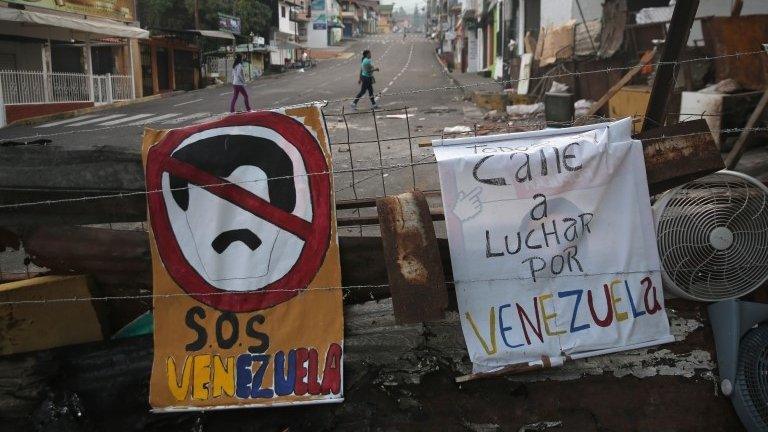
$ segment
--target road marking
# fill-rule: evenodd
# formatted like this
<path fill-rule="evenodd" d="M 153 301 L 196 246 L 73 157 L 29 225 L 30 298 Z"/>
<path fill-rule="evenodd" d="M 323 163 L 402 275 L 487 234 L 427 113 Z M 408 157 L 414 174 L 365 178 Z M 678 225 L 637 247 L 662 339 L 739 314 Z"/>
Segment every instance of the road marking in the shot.
<path fill-rule="evenodd" d="M 200 118 L 204 117 L 208 117 L 211 115 L 210 112 L 202 112 L 198 113 L 192 114 L 185 116 L 179 117 L 174 119 L 163 122 L 163 124 L 176 124 L 191 120 Z"/>
<path fill-rule="evenodd" d="M 133 126 L 138 125 L 143 125 L 152 123 L 156 123 L 162 120 L 166 119 L 180 115 L 180 113 L 168 113 L 170 114 L 166 114 L 155 117 L 149 118 L 144 119 L 137 122 L 136 122 L 129 124 Z"/>
<path fill-rule="evenodd" d="M 67 125 L 69 127 L 74 127 L 91 124 L 99 122 L 106 120 L 117 118 L 126 116 L 124 115 L 126 114 L 112 114 L 114 115 L 102 116 L 98 117 L 94 119 L 89 120 L 71 124 Z"/>
<path fill-rule="evenodd" d="M 186 102 L 180 103 L 173 106 L 176 107 L 180 106 L 197 102 L 204 100 L 201 98 L 202 99 L 198 99 Z"/>
<path fill-rule="evenodd" d="M 155 115 L 154 113 L 149 113 L 145 114 L 140 114 L 128 117 L 110 121 L 104 123 L 100 123 L 101 126 L 109 126 L 118 124 L 128 122 Z"/>
<path fill-rule="evenodd" d="M 62 125 L 72 122 L 84 120 L 90 118 L 96 117 L 98 114 L 88 114 L 90 115 L 85 115 L 77 117 L 70 118 L 63 120 L 58 121 L 37 126 L 36 128 L 45 128 Z"/>

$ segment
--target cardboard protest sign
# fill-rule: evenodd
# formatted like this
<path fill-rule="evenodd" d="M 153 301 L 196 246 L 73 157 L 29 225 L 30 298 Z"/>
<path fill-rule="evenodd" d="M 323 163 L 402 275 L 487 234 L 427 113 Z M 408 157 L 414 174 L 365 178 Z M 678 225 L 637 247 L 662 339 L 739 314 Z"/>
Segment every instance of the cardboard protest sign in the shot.
<path fill-rule="evenodd" d="M 142 153 L 146 172 L 154 289 L 154 360 L 150 385 L 150 402 L 155 411 L 227 408 L 341 401 L 343 328 L 341 281 L 329 144 L 319 108 L 310 106 L 275 112 L 256 112 L 234 115 L 215 121 L 168 131 L 145 131 Z"/>
<path fill-rule="evenodd" d="M 489 372 L 508 365 L 558 365 L 565 360 L 672 341 L 666 315 L 641 142 L 631 140 L 631 122 L 627 120 L 584 127 L 433 142 L 438 163 L 450 250 L 463 332 L 475 372 Z"/>

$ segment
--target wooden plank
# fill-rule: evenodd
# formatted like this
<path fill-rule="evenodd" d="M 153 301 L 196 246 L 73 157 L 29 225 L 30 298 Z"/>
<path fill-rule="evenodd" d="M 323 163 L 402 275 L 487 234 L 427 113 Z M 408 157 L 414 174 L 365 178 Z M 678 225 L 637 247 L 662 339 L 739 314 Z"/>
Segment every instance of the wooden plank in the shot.
<path fill-rule="evenodd" d="M 615 84 L 596 102 L 592 105 L 586 115 L 588 117 L 592 116 L 608 102 L 613 96 L 633 79 L 642 69 L 646 65 L 652 60 L 655 54 L 655 50 L 653 51 L 649 51 L 644 54 L 637 65 L 631 69 Z"/>
<path fill-rule="evenodd" d="M 232 425 L 247 424 L 253 430 L 304 430 L 309 423 L 316 429 L 339 430 L 365 430 L 373 419 L 378 427 L 395 430 L 460 430 L 455 426 L 466 422 L 496 425 L 482 430 L 519 430 L 523 425 L 543 420 L 563 421 L 562 430 L 626 430 L 629 423 L 643 430 L 667 429 L 673 418 L 676 430 L 739 430 L 741 426 L 727 398 L 714 391 L 714 349 L 704 304 L 675 300 L 668 301 L 672 331 L 678 342 L 655 349 L 631 351 L 566 363 L 562 368 L 455 385 L 452 378 L 470 369 L 456 313 L 440 323 L 396 326 L 391 300 L 345 306 L 345 404 L 322 407 L 265 409 L 254 416 L 253 411 L 233 410 L 211 414 L 186 412 L 158 415 L 149 413 L 146 396 L 153 352 L 151 336 L 105 342 L 17 356 L 0 358 L 0 414 L 7 430 L 32 430 L 44 420 L 49 430 L 81 430 L 74 425 L 87 425 L 87 430 L 129 430 L 138 424 L 143 431 L 195 431 L 204 423 L 206 432 L 232 431 Z M 60 409 L 69 406 L 67 396 L 76 402 L 73 409 Z M 558 394 L 557 404 L 552 403 L 552 394 Z M 514 410 L 499 410 L 505 406 L 515 406 Z M 55 391 L 57 399 L 47 399 Z"/>
<path fill-rule="evenodd" d="M 415 191 L 394 196 L 380 198 L 377 202 L 377 207 L 390 291 L 393 301 L 396 320 L 398 324 L 410 324 L 443 319 L 449 302 L 436 238 L 429 207 L 425 197 L 421 192 Z"/>
<path fill-rule="evenodd" d="M 678 0 L 675 6 L 664 45 L 660 57 L 660 63 L 657 67 L 650 99 L 646 113 L 642 131 L 647 131 L 656 127 L 664 126 L 667 104 L 675 83 L 674 76 L 676 65 L 682 51 L 687 44 L 688 36 L 698 8 L 699 0 Z"/>
<path fill-rule="evenodd" d="M 762 49 L 762 44 L 768 41 L 768 25 L 766 25 L 766 15 L 747 15 L 736 17 L 708 17 L 700 20 L 707 55 L 713 58 L 712 63 L 714 74 L 711 81 L 719 82 L 725 79 L 732 79 L 736 81 L 746 90 L 758 91 L 762 92 L 768 85 L 768 56 L 760 54 L 736 55 L 740 53 L 753 53 Z"/>
<path fill-rule="evenodd" d="M 746 124 L 744 129 L 739 136 L 734 146 L 727 156 L 725 164 L 728 169 L 734 169 L 738 163 L 739 160 L 749 145 L 750 137 L 753 133 L 752 130 L 760 119 L 768 106 L 768 89 L 767 87 L 758 104 L 750 116 Z"/>
<path fill-rule="evenodd" d="M 105 331 L 94 304 L 87 301 L 76 301 L 72 302 L 55 302 L 44 304 L 0 304 L 0 355 L 6 355 L 40 350 L 70 345 L 103 340 Z M 94 296 L 93 286 L 86 276 L 43 276 L 0 285 L 0 303 L 32 301 L 51 298 L 86 298 Z"/>

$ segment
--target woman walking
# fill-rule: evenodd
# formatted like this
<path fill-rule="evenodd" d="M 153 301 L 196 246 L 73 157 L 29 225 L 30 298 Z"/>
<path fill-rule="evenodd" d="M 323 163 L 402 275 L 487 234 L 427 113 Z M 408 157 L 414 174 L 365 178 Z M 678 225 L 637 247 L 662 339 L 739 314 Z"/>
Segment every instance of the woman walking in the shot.
<path fill-rule="evenodd" d="M 371 54 L 370 50 L 364 50 L 361 65 L 361 69 L 358 81 L 359 84 L 361 84 L 361 88 L 351 105 L 353 110 L 357 110 L 357 103 L 367 90 L 370 99 L 372 108 L 375 109 L 379 108 L 374 98 L 373 88 L 372 86 L 375 81 L 372 73 L 380 69 L 374 67 L 371 58 Z"/>
<path fill-rule="evenodd" d="M 236 54 L 233 66 L 232 74 L 233 74 L 232 80 L 234 93 L 231 101 L 230 112 L 234 114 L 238 96 L 241 92 L 242 93 L 246 110 L 250 111 L 249 99 L 245 87 L 245 78 L 242 63 L 242 58 L 241 54 Z"/>

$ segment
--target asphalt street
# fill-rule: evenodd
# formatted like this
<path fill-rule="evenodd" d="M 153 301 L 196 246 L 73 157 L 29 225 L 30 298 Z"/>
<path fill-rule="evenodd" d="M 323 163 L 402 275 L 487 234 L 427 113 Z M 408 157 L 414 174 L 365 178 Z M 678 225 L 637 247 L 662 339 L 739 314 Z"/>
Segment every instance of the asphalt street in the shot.
<path fill-rule="evenodd" d="M 439 190 L 436 166 L 427 162 L 434 160 L 430 149 L 417 146 L 426 136 L 439 137 L 443 128 L 458 125 L 470 125 L 477 120 L 478 110 L 463 100 L 459 89 L 441 89 L 454 85 L 436 59 L 433 42 L 418 34 L 409 35 L 405 40 L 401 34 L 388 35 L 374 35 L 352 41 L 338 58 L 320 61 L 317 66 L 303 71 L 296 70 L 255 80 L 247 85 L 252 109 L 271 109 L 316 101 L 328 101 L 323 110 L 330 135 L 335 169 L 342 172 L 333 176 L 337 200 L 391 195 L 412 189 Z M 66 119 L 59 119 L 33 125 L 8 127 L 0 130 L 0 141 L 30 142 L 40 139 L 50 140 L 51 144 L 73 148 L 98 148 L 102 146 L 117 146 L 139 153 L 141 134 L 144 127 L 167 129 L 216 119 L 228 114 L 232 90 L 230 86 L 213 86 L 160 99 L 102 110 Z M 366 96 L 359 103 L 359 112 L 350 112 L 350 99 L 360 90 L 357 81 L 361 54 L 364 49 L 371 49 L 375 66 L 381 69 L 376 74 L 375 92 L 380 93 L 379 104 L 382 110 L 372 111 Z M 377 227 L 370 227 L 372 234 L 379 232 Z M 245 109 L 240 99 L 238 109 Z M 365 233 L 366 228 L 354 230 Z"/>

